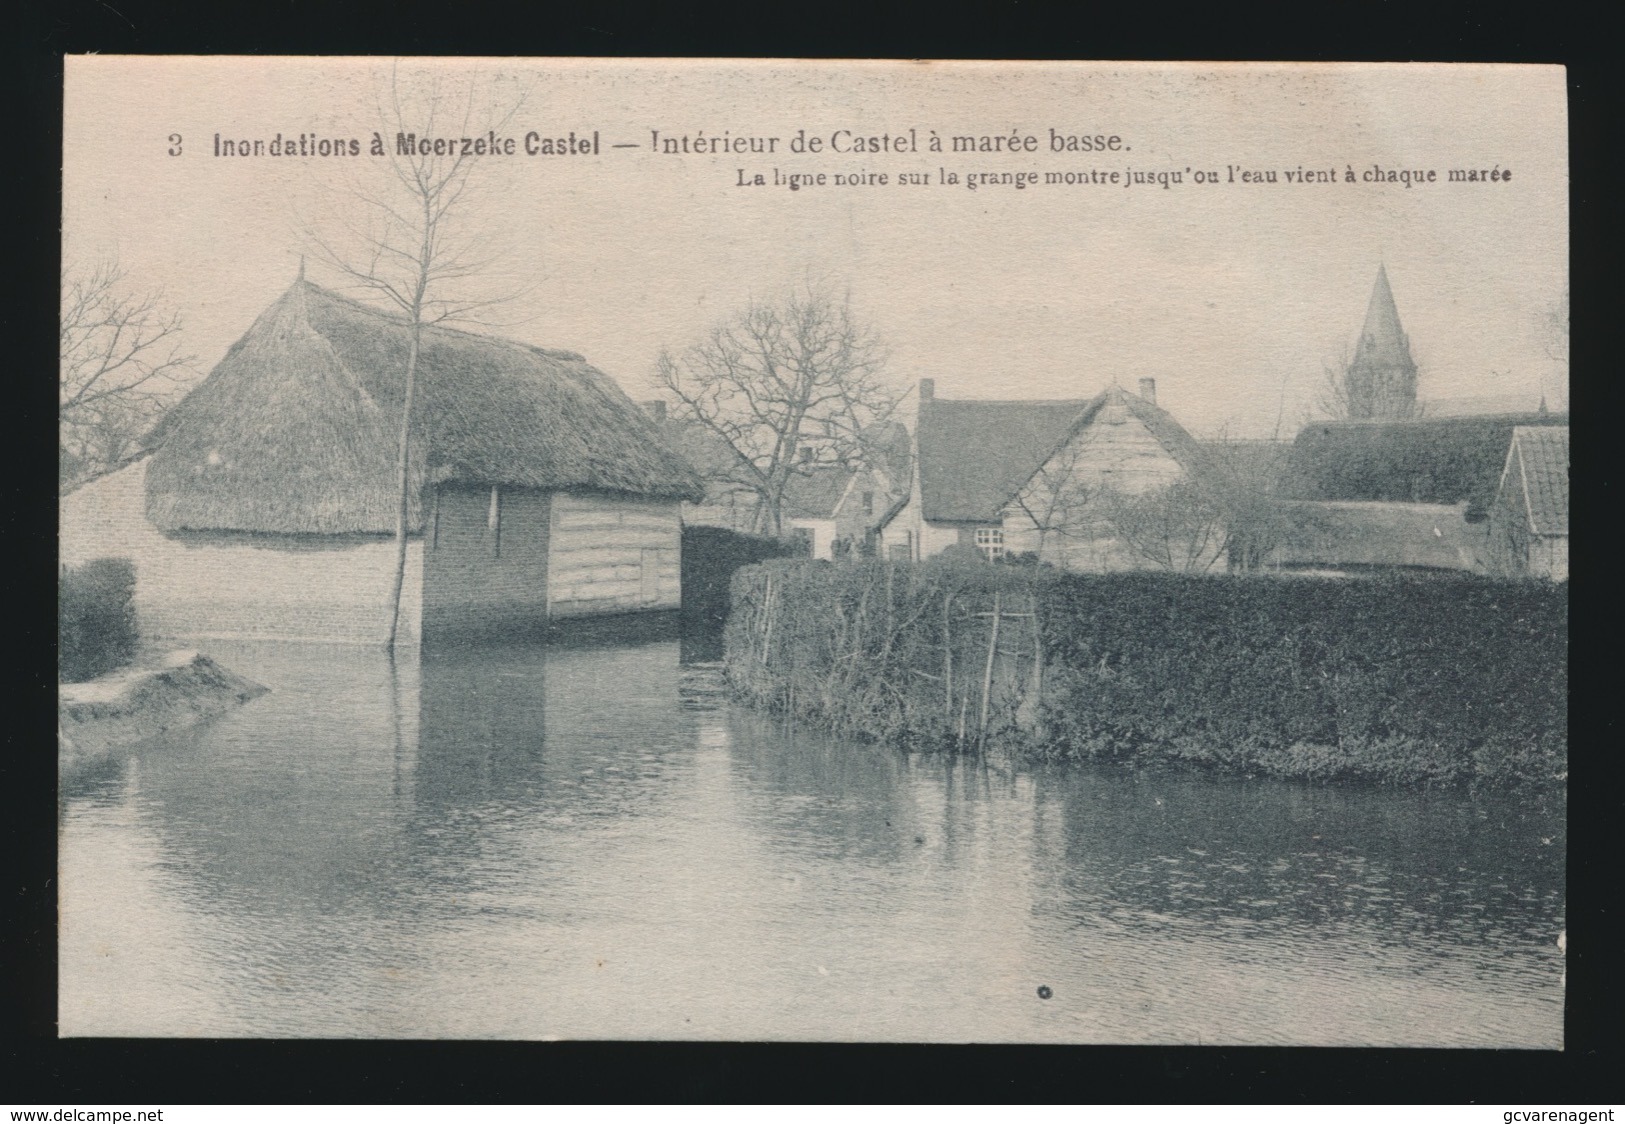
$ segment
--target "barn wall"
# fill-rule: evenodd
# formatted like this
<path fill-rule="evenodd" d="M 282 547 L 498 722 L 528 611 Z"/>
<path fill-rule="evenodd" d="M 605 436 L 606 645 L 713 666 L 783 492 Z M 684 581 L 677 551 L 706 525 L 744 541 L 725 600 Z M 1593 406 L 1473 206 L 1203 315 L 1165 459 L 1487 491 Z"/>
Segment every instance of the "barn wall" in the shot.
<path fill-rule="evenodd" d="M 548 619 L 547 582 L 552 494 L 532 489 L 499 488 L 493 521 L 490 486 L 441 485 L 426 504 L 423 627 L 427 641 L 468 636 L 518 636 L 545 628 Z"/>
<path fill-rule="evenodd" d="M 556 493 L 553 499 L 548 584 L 551 617 L 557 619 L 595 614 L 650 610 L 674 610 L 680 607 L 680 572 L 681 528 L 678 503 L 602 494 Z"/>
<path fill-rule="evenodd" d="M 387 631 L 386 612 L 396 553 L 394 540 L 383 536 L 306 536 L 197 532 L 165 536 L 145 519 L 145 479 L 146 459 L 88 483 L 62 499 L 60 507 L 60 561 L 75 565 L 97 557 L 129 557 L 136 569 L 135 607 L 144 639 L 264 638 L 383 644 Z M 422 542 L 409 540 L 401 616 L 401 640 L 416 643 L 421 621 Z"/>

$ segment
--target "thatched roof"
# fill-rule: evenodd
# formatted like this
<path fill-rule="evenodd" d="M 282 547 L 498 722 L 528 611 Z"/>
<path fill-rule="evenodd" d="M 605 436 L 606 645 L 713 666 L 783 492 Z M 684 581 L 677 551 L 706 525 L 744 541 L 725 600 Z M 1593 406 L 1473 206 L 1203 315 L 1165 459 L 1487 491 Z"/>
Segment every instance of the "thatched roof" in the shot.
<path fill-rule="evenodd" d="M 1568 425 L 1568 414 L 1536 415 L 1507 415 L 1388 421 L 1314 422 L 1300 431 L 1291 451 L 1288 490 L 1294 498 L 1318 501 L 1411 502 L 1449 504 L 1469 501 L 1482 506 L 1494 496 L 1514 429 L 1520 426 Z"/>
<path fill-rule="evenodd" d="M 409 335 L 404 321 L 300 280 L 263 313 L 204 381 L 176 406 L 148 436 L 147 515 L 161 530 L 206 529 L 294 533 L 388 532 L 395 525 L 397 448 Z M 409 524 L 421 528 L 421 490 L 426 479 L 558 490 L 594 490 L 673 499 L 700 499 L 704 484 L 684 459 L 667 445 L 657 425 L 613 382 L 575 353 L 547 350 L 500 338 L 436 327 L 423 329 L 413 424 Z"/>
<path fill-rule="evenodd" d="M 1039 466 L 1043 457 L 1054 447 L 1089 400 L 1036 400 L 1014 401 L 947 400 L 931 397 L 920 401 L 916 435 L 924 519 L 935 521 L 997 522 L 999 510 Z"/>
<path fill-rule="evenodd" d="M 1477 570 L 1483 535 L 1464 520 L 1461 506 L 1404 503 L 1356 502 L 1293 502 L 1283 505 L 1284 532 L 1272 560 L 1283 566 L 1382 568 L 1397 567 L 1448 570 Z"/>

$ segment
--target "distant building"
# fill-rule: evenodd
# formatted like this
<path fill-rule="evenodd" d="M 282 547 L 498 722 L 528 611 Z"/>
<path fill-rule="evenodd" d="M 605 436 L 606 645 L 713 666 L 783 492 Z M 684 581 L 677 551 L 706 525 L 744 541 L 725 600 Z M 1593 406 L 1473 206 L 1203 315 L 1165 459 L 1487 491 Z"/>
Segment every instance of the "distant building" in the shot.
<path fill-rule="evenodd" d="M 71 491 L 61 502 L 62 561 L 127 556 L 137 565 L 135 604 L 144 634 L 162 637 L 273 637 L 375 643 L 383 641 L 396 555 L 398 445 L 409 337 L 406 323 L 300 279 L 262 314 L 202 383 L 165 416 L 134 463 Z M 700 499 L 704 483 L 619 387 L 578 355 L 436 326 L 421 333 L 406 518 L 409 535 L 399 636 L 408 641 L 484 633 L 512 635 L 573 617 L 669 610 L 679 608 L 680 501 Z"/>
<path fill-rule="evenodd" d="M 1567 414 L 1527 414 L 1312 423 L 1300 431 L 1287 459 L 1279 493 L 1288 500 L 1287 530 L 1268 562 L 1282 569 L 1336 569 L 1413 568 L 1487 571 L 1497 568 L 1484 516 L 1496 496 L 1514 433 L 1522 427 L 1562 429 L 1566 434 Z"/>
<path fill-rule="evenodd" d="M 934 380 L 921 380 L 914 477 L 910 496 L 886 516 L 881 533 L 887 557 L 927 558 L 956 545 L 975 549 L 991 559 L 1022 552 L 1067 569 L 1094 571 L 1145 568 L 1154 564 L 1128 545 L 1105 514 L 1107 498 L 1161 494 L 1180 481 L 1215 482 L 1213 458 L 1156 402 L 1154 380 L 1141 379 L 1137 395 L 1114 386 L 1088 399 L 1010 401 L 948 400 L 936 397 Z M 1218 561 L 1224 537 L 1217 532 L 1197 569 Z"/>
<path fill-rule="evenodd" d="M 780 513 L 780 536 L 801 542 L 811 557 L 823 559 L 873 552 L 876 524 L 898 497 L 906 494 L 910 478 L 910 436 L 907 427 L 897 422 L 881 422 L 858 435 L 858 453 L 830 462 L 837 454 L 834 441 L 820 434 L 808 435 L 787 478 Z M 658 421 L 669 442 L 684 453 L 704 479 L 705 491 L 700 501 L 681 505 L 684 524 L 720 527 L 742 533 L 758 532 L 759 495 L 750 472 L 723 436 L 692 420 L 668 416 L 664 402 L 652 401 L 642 405 Z"/>
<path fill-rule="evenodd" d="M 1499 573 L 1562 581 L 1568 578 L 1569 485 L 1569 431 L 1567 426 L 1519 426 L 1513 431 L 1504 466 L 1488 516 L 1491 566 Z"/>
<path fill-rule="evenodd" d="M 810 558 L 827 560 L 833 557 L 837 535 L 837 511 L 857 472 L 853 469 L 837 465 L 813 466 L 793 472 L 787 482 L 781 509 L 782 536 L 797 542 Z"/>
<path fill-rule="evenodd" d="M 1411 355 L 1408 339 L 1401 326 L 1397 309 L 1384 266 L 1379 271 L 1368 305 L 1366 317 L 1345 380 L 1349 418 L 1359 420 L 1411 417 L 1416 411 L 1417 389 L 1417 367 Z"/>

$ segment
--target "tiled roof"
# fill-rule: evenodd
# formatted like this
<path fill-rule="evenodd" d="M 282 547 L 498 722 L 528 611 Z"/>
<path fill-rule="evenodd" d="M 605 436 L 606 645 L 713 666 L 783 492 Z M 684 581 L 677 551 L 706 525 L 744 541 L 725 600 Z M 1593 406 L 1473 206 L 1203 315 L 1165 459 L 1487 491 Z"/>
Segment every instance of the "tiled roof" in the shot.
<path fill-rule="evenodd" d="M 1514 430 L 1506 480 L 1502 487 L 1520 487 L 1532 532 L 1544 536 L 1567 535 L 1569 530 L 1569 431 L 1567 426 L 1520 427 Z"/>

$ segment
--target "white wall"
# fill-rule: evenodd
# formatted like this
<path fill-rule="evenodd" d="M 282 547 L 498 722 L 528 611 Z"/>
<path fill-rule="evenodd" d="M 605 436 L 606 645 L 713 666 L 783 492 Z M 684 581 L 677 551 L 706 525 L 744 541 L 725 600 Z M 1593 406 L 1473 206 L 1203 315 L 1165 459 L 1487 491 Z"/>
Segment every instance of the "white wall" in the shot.
<path fill-rule="evenodd" d="M 75 565 L 101 556 L 130 558 L 136 569 L 135 607 L 144 639 L 273 638 L 383 644 L 387 631 L 386 612 L 396 551 L 392 538 L 221 534 L 164 535 L 145 519 L 145 477 L 146 459 L 88 483 L 63 498 L 60 505 L 60 561 Z M 421 632 L 422 541 L 409 539 L 401 609 L 400 639 L 415 644 Z"/>
<path fill-rule="evenodd" d="M 833 543 L 836 531 L 836 521 L 832 519 L 788 519 L 785 524 L 790 528 L 805 530 L 811 534 L 811 557 L 815 559 L 831 560 L 833 556 Z"/>

